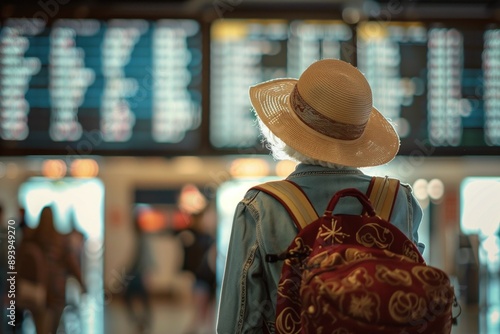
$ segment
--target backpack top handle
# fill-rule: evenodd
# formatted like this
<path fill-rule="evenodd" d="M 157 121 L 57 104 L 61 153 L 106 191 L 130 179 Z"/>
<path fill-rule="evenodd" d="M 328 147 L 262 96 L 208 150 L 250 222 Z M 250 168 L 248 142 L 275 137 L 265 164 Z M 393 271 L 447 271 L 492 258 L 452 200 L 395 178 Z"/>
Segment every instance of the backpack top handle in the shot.
<path fill-rule="evenodd" d="M 339 191 L 333 196 L 328 205 L 324 215 L 328 217 L 331 217 L 334 209 L 340 199 L 340 198 L 349 196 L 357 198 L 369 216 L 376 216 L 376 213 L 370 201 L 366 195 L 357 189 L 353 188 L 348 188 Z"/>

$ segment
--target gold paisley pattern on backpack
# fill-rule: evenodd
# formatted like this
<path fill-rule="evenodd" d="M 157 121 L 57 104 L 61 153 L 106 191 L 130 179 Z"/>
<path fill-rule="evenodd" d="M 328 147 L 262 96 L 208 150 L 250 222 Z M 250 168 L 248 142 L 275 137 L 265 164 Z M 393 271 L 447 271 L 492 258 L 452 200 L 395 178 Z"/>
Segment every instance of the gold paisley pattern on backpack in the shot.
<path fill-rule="evenodd" d="M 419 260 L 421 257 L 415 245 L 409 240 L 405 240 L 404 244 L 403 245 L 403 254 L 410 259 L 415 262 L 420 262 Z"/>
<path fill-rule="evenodd" d="M 334 300 L 341 302 L 341 300 L 344 296 L 346 289 L 346 287 L 338 280 L 334 280 L 324 281 L 318 278 L 315 281 L 315 283 L 318 283 L 319 289 L 320 289 L 327 295 L 330 300 Z"/>
<path fill-rule="evenodd" d="M 295 280 L 291 279 L 285 279 L 278 287 L 277 294 L 282 298 L 287 299 L 290 303 L 298 305 L 300 305 L 300 301 L 294 296 L 290 294 L 289 293 L 289 292 L 292 288 L 294 291 L 298 291 L 300 287 L 300 281 Z"/>
<path fill-rule="evenodd" d="M 441 286 L 446 279 L 446 274 L 442 271 L 428 266 L 420 265 L 421 266 L 416 266 L 412 268 L 412 274 L 422 283 L 427 286 Z"/>
<path fill-rule="evenodd" d="M 308 253 L 312 250 L 310 246 L 306 244 L 302 238 L 297 238 L 292 242 L 294 242 L 294 246 L 289 248 L 288 252 L 292 254 L 295 253 Z M 287 263 L 290 265 L 294 262 L 298 261 L 298 259 L 296 258 L 289 258 L 285 259 L 285 263 Z"/>
<path fill-rule="evenodd" d="M 347 248 L 345 252 L 345 258 L 347 262 L 353 262 L 366 259 L 373 258 L 373 254 L 363 250 L 361 250 L 358 248 Z"/>
<path fill-rule="evenodd" d="M 430 312 L 434 315 L 439 315 L 451 308 L 453 298 L 454 294 L 453 288 L 450 286 L 442 286 L 438 287 L 430 288 L 426 289 L 426 294 L 427 298 L 430 302 Z"/>
<path fill-rule="evenodd" d="M 392 232 L 388 229 L 378 224 L 374 223 L 369 223 L 364 225 L 360 228 L 356 234 L 356 241 L 360 244 L 366 247 L 374 247 L 382 249 L 386 249 L 391 245 L 394 240 L 394 236 Z"/>
<path fill-rule="evenodd" d="M 277 330 L 282 333 L 300 333 L 301 327 L 301 315 L 296 312 L 294 308 L 287 307 L 277 316 L 275 325 Z"/>
<path fill-rule="evenodd" d="M 335 266 L 344 264 L 348 261 L 343 257 L 341 253 L 336 253 L 322 252 L 312 257 L 310 261 L 307 264 L 308 268 L 312 268 L 319 267 L 324 268 L 328 267 L 329 268 Z"/>
<path fill-rule="evenodd" d="M 370 274 L 366 268 L 362 267 L 357 267 L 341 280 L 342 285 L 349 290 L 354 289 L 360 287 L 369 287 L 373 285 L 374 281 L 373 277 Z"/>
<path fill-rule="evenodd" d="M 408 271 L 397 268 L 392 270 L 387 267 L 383 265 L 376 265 L 375 278 L 380 282 L 389 284 L 393 286 L 411 286 L 412 282 L 411 274 Z"/>
<path fill-rule="evenodd" d="M 400 290 L 393 293 L 389 301 L 388 309 L 391 316 L 395 321 L 402 323 L 409 323 L 416 320 L 422 318 L 426 314 L 427 310 L 427 306 L 424 298 L 419 296 L 415 293 L 410 292 L 408 293 Z"/>

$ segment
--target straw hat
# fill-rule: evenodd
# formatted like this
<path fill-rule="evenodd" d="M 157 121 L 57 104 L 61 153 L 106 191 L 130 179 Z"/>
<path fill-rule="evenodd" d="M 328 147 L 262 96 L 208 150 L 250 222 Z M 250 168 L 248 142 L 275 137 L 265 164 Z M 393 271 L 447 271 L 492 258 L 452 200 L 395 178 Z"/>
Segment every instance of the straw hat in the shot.
<path fill-rule="evenodd" d="M 399 138 L 394 128 L 373 105 L 371 88 L 363 74 L 352 65 L 343 61 L 334 59 L 322 59 L 309 66 L 298 79 L 275 79 L 252 86 L 249 92 L 252 104 L 261 120 L 272 132 L 289 146 L 301 153 L 314 159 L 355 167 L 363 167 L 381 165 L 392 160 L 399 150 Z"/>

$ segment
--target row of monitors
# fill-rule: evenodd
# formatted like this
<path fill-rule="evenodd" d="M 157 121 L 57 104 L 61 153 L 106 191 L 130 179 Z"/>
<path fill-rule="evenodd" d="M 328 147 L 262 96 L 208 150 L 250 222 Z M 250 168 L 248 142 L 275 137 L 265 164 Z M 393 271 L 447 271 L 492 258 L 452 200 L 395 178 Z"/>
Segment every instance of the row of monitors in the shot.
<path fill-rule="evenodd" d="M 393 122 L 401 138 L 401 155 L 412 155 L 416 151 L 437 155 L 500 154 L 500 27 L 485 22 L 468 25 L 458 22 L 452 25 L 435 22 L 360 22 L 354 26 L 339 20 L 217 19 L 206 30 L 198 20 L 188 19 L 145 20 L 141 19 L 58 19 L 48 25 L 42 19 L 24 18 L 9 18 L 0 23 L 0 149 L 2 155 L 47 154 L 155 155 L 249 153 L 263 151 L 248 95 L 248 86 L 275 78 L 285 77 L 298 78 L 304 69 L 317 59 L 338 58 L 355 64 L 365 75 L 372 87 L 374 106 Z"/>

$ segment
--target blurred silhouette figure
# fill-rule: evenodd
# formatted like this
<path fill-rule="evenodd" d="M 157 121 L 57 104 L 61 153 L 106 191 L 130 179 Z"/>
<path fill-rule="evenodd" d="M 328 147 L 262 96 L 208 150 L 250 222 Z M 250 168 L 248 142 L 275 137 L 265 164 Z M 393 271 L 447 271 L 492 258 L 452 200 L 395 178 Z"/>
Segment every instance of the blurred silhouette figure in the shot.
<path fill-rule="evenodd" d="M 74 277 L 68 277 L 66 283 L 66 306 L 63 313 L 62 321 L 65 325 L 66 330 L 72 330 L 72 333 L 76 331 L 75 327 L 80 327 L 81 323 L 80 314 L 80 306 L 82 294 L 80 285 Z M 86 240 L 86 236 L 79 229 L 75 212 L 71 210 L 69 222 L 71 230 L 67 235 L 69 242 L 70 249 L 75 256 L 79 268 L 82 273 L 84 272 L 84 253 L 83 251 Z"/>
<path fill-rule="evenodd" d="M 84 234 L 80 230 L 77 226 L 77 222 L 76 217 L 73 211 L 70 216 L 70 225 L 71 229 L 68 236 L 70 247 L 75 255 L 78 261 L 79 266 L 82 267 L 83 263 L 83 249 L 86 238 Z"/>
<path fill-rule="evenodd" d="M 187 227 L 179 232 L 178 236 L 183 248 L 184 256 L 182 270 L 189 272 L 194 276 L 193 297 L 192 303 L 196 312 L 195 319 L 192 323 L 192 328 L 188 333 L 202 333 L 212 327 L 213 321 L 213 307 L 215 296 L 216 283 L 215 270 L 216 253 L 215 240 L 213 235 L 205 223 L 205 215 L 209 207 L 206 199 L 201 193 L 195 185 L 187 184 L 181 191 L 178 204 L 180 210 L 185 216 L 188 222 Z"/>
<path fill-rule="evenodd" d="M 79 265 L 75 255 L 72 251 L 67 236 L 60 233 L 55 229 L 53 212 L 51 206 L 47 206 L 42 209 L 38 225 L 28 238 L 23 238 L 19 250 L 17 262 L 19 264 L 18 271 L 18 292 L 16 300 L 19 306 L 30 311 L 34 320 L 37 334 L 56 333 L 63 310 L 66 304 L 65 292 L 67 276 L 74 275 L 85 292 L 85 286 L 83 282 Z"/>
<path fill-rule="evenodd" d="M 16 238 L 16 241 L 22 242 L 20 241 L 26 239 L 31 239 L 34 229 L 29 227 L 27 224 L 26 219 L 26 213 L 24 208 L 20 206 L 19 210 L 19 214 L 18 229 L 19 227 L 20 234 L 19 238 Z"/>
<path fill-rule="evenodd" d="M 126 276 L 132 278 L 125 287 L 124 297 L 129 315 L 136 325 L 139 333 L 146 333 L 150 330 L 152 317 L 151 312 L 150 298 L 146 287 L 145 276 L 152 265 L 148 242 L 145 235 L 142 231 L 140 226 L 139 217 L 140 212 L 137 207 L 134 211 L 134 235 L 136 248 L 131 265 Z"/>

